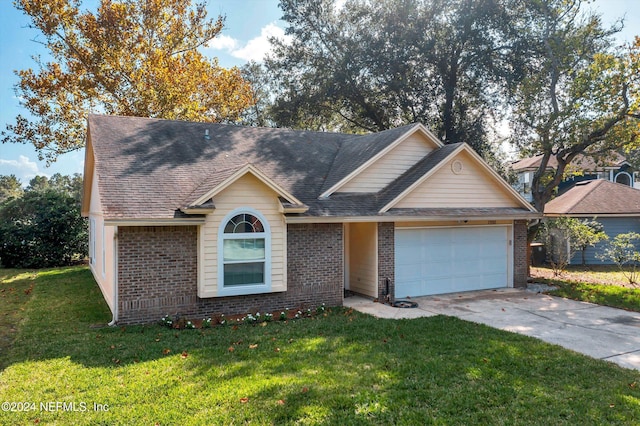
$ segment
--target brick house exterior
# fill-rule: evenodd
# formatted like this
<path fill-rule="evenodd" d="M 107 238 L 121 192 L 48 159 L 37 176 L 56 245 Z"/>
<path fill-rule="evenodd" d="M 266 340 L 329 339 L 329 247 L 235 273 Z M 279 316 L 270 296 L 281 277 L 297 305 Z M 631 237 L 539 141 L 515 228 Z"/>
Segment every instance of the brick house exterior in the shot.
<path fill-rule="evenodd" d="M 343 298 L 343 249 L 341 224 L 303 224 L 289 226 L 288 267 L 289 287 L 287 291 L 265 295 L 234 296 L 219 298 L 197 298 L 197 229 L 193 226 L 120 227 L 118 234 L 118 280 L 120 284 L 118 294 L 119 324 L 146 323 L 170 315 L 198 319 L 222 314 L 229 315 L 274 311 L 285 308 L 296 309 L 315 308 L 323 303 L 327 306 L 341 306 Z"/>
<path fill-rule="evenodd" d="M 88 121 L 82 213 L 90 220 L 90 268 L 113 315 L 112 324 L 135 324 L 153 322 L 168 314 L 191 319 L 229 315 L 342 305 L 346 290 L 389 304 L 400 297 L 501 287 L 526 286 L 526 223 L 541 216 L 466 144 L 445 145 L 421 125 L 415 124 L 368 135 L 347 135 L 164 120 L 91 115 Z"/>

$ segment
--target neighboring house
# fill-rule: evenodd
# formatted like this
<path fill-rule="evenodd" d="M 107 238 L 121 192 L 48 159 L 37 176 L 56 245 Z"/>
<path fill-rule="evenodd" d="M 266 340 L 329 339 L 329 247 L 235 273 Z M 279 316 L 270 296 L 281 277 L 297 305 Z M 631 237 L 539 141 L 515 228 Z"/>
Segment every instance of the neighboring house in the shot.
<path fill-rule="evenodd" d="M 544 217 L 553 217 L 566 216 L 578 218 L 595 218 L 603 225 L 605 233 L 612 239 L 618 234 L 632 232 L 640 232 L 640 190 L 631 188 L 629 186 L 604 180 L 581 181 L 563 194 L 555 198 L 545 205 Z M 585 250 L 586 264 L 599 264 L 606 263 L 596 258 L 596 254 L 601 251 L 605 242 L 603 241 Z M 573 259 L 573 263 L 580 263 L 580 257 L 578 253 Z"/>
<path fill-rule="evenodd" d="M 589 156 L 578 155 L 570 164 L 565 173 L 567 177 L 558 185 L 558 194 L 561 194 L 578 182 L 597 179 L 601 179 L 619 183 L 634 188 L 640 188 L 640 180 L 638 172 L 634 172 L 624 156 L 613 151 L 608 157 L 597 160 Z M 534 174 L 541 164 L 542 155 L 525 158 L 511 164 L 511 169 L 517 174 L 517 181 L 513 186 L 528 202 L 533 201 L 531 189 Z M 554 171 L 557 166 L 557 159 L 552 156 L 549 160 L 547 170 Z"/>
<path fill-rule="evenodd" d="M 341 305 L 346 290 L 382 300 L 441 293 L 526 285 L 526 242 L 527 220 L 541 216 L 466 144 L 444 145 L 422 125 L 416 124 L 367 135 L 352 135 L 139 118 L 91 115 L 88 120 L 84 183 L 83 215 L 90 218 L 90 267 L 118 324 L 156 321 L 166 313 L 195 318 L 217 314 L 234 314 L 290 308 Z"/>

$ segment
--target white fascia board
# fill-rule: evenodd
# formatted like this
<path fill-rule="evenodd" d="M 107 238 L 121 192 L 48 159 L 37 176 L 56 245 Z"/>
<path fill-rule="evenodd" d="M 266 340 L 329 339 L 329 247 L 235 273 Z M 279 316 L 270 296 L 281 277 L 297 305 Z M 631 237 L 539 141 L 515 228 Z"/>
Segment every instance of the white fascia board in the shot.
<path fill-rule="evenodd" d="M 125 218 L 121 219 L 105 219 L 104 224 L 108 226 L 184 226 L 205 224 L 205 218 L 191 218 L 169 219 L 156 219 L 152 218 L 142 219 L 128 219 Z"/>
<path fill-rule="evenodd" d="M 256 167 L 250 164 L 247 164 L 239 169 L 221 183 L 196 200 L 192 205 L 198 205 L 203 203 L 225 189 L 241 177 L 248 173 L 250 173 L 275 192 L 284 198 L 292 204 L 302 205 L 303 203 L 287 191 L 278 185 Z"/>
<path fill-rule="evenodd" d="M 466 152 L 467 152 L 478 161 L 480 165 L 492 175 L 503 188 L 515 198 L 522 206 L 526 208 L 532 212 L 538 213 L 537 210 L 504 179 L 490 166 L 486 163 L 484 159 L 478 154 L 468 145 L 466 143 L 463 145 Z"/>
<path fill-rule="evenodd" d="M 495 220 L 529 220 L 542 218 L 542 213 L 532 212 L 527 214 L 513 215 L 487 215 L 483 216 L 471 215 L 447 216 L 417 216 L 413 215 L 401 216 L 352 216 L 348 217 L 318 216 L 293 217 L 285 216 L 286 224 L 330 223 L 377 223 L 400 222 L 435 222 L 466 220 L 494 221 Z"/>
<path fill-rule="evenodd" d="M 464 148 L 465 144 L 462 145 L 451 152 L 448 156 L 441 160 L 438 164 L 417 180 L 396 197 L 380 209 L 378 213 L 385 213 L 406 196 L 410 193 L 418 186 L 435 173 L 448 161 L 448 159 L 460 152 Z"/>
<path fill-rule="evenodd" d="M 493 176 L 500 186 L 504 189 L 520 203 L 522 207 L 526 208 L 532 212 L 537 212 L 533 206 L 527 201 L 512 187 L 491 167 L 467 144 L 463 143 L 460 147 L 455 150 L 446 157 L 435 167 L 411 185 L 397 197 L 382 208 L 379 212 L 384 213 L 390 209 L 414 189 L 435 173 L 451 158 L 463 151 L 467 152 L 479 165 L 491 175 Z"/>
<path fill-rule="evenodd" d="M 420 131 L 439 148 L 445 145 L 423 125 L 419 123 L 417 123 L 409 130 L 374 156 L 361 165 L 320 195 L 320 199 L 326 198 L 343 186 L 363 171 L 385 155 L 405 140 L 416 132 Z"/>

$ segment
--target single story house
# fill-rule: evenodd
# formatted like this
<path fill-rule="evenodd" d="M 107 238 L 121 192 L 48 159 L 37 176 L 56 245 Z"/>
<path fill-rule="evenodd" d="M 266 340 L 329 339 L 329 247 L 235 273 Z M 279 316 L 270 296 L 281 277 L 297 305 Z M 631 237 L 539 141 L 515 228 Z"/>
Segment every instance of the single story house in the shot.
<path fill-rule="evenodd" d="M 502 287 L 526 286 L 526 244 L 527 220 L 541 216 L 465 143 L 445 145 L 422 125 L 414 124 L 372 134 L 358 135 L 128 117 L 91 115 L 88 120 L 82 212 L 90 221 L 90 267 L 113 314 L 113 322 L 122 324 L 152 322 L 169 313 L 198 319 L 209 315 L 272 311 L 289 308 L 341 305 L 346 290 L 384 301 L 404 297 Z"/>
<path fill-rule="evenodd" d="M 600 179 L 575 183 L 574 187 L 547 203 L 544 210 L 544 217 L 555 217 L 566 216 L 578 218 L 594 218 L 603 225 L 603 229 L 610 239 L 621 233 L 636 232 L 640 233 L 640 190 L 631 188 L 625 184 L 616 183 L 605 180 Z M 596 256 L 603 248 L 607 241 L 601 241 L 593 247 L 585 249 L 585 260 L 587 264 L 600 264 L 611 263 L 600 260 Z M 573 263 L 580 263 L 580 259 L 574 258 Z"/>

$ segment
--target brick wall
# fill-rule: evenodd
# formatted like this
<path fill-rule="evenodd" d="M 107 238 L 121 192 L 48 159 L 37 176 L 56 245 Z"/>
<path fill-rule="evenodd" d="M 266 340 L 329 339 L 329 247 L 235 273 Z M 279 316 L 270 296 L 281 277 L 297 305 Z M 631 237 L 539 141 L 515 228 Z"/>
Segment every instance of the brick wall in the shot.
<path fill-rule="evenodd" d="M 287 261 L 288 277 L 288 291 L 276 293 L 201 299 L 197 297 L 197 227 L 118 227 L 118 291 L 119 323 L 124 324 L 155 322 L 167 314 L 197 319 L 220 314 L 229 315 L 272 311 L 284 309 L 313 308 L 323 303 L 329 306 L 343 305 L 343 245 L 342 224 L 303 224 L 288 226 L 288 257 Z"/>
<path fill-rule="evenodd" d="M 516 220 L 514 223 L 514 242 L 513 246 L 514 254 L 514 278 L 513 282 L 515 287 L 520 288 L 526 287 L 528 275 L 527 270 L 528 270 L 527 247 L 527 220 Z"/>
<path fill-rule="evenodd" d="M 167 227 L 118 227 L 118 316 L 120 324 L 158 321 L 165 314 L 188 309 L 196 303 L 197 261 L 197 226 L 169 226 Z"/>
<path fill-rule="evenodd" d="M 385 301 L 394 302 L 395 286 L 394 272 L 395 270 L 394 258 L 395 254 L 395 224 L 391 222 L 381 223 L 378 226 L 378 300 Z M 387 280 L 389 280 L 388 291 L 387 295 Z"/>

